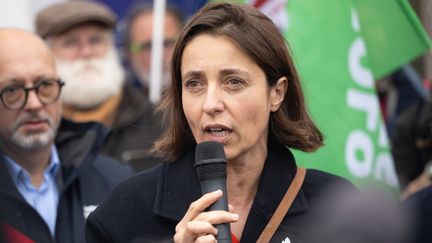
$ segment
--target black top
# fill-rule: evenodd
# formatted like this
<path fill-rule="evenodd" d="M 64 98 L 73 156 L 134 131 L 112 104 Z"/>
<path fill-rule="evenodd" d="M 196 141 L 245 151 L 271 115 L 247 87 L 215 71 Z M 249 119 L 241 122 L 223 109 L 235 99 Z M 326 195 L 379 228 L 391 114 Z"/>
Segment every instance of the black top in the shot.
<path fill-rule="evenodd" d="M 411 233 L 412 238 L 410 242 L 415 243 L 421 243 L 432 242 L 432 186 L 429 186 L 413 194 L 405 201 L 405 205 L 411 210 L 411 216 L 413 216 L 413 222 L 408 225 L 411 226 L 412 234 Z"/>
<path fill-rule="evenodd" d="M 397 119 L 395 124 L 394 133 L 392 140 L 392 155 L 393 155 L 396 172 L 398 177 L 401 190 L 404 190 L 408 184 L 422 174 L 425 166 L 432 158 L 432 102 L 426 103 L 419 103 L 405 110 Z"/>
<path fill-rule="evenodd" d="M 89 243 L 100 242 L 172 242 L 176 224 L 182 219 L 190 204 L 201 196 L 200 186 L 193 166 L 194 162 L 194 149 L 190 148 L 181 159 L 172 163 L 166 162 L 131 178 L 120 184 L 100 206 L 89 216 L 87 226 L 87 239 Z M 277 142 L 269 144 L 268 156 L 265 163 L 255 198 L 246 222 L 241 240 L 241 242 L 255 242 L 277 207 L 294 177 L 296 166 L 294 158 L 288 149 Z M 327 173 L 309 169 L 302 187 L 272 241 L 277 240 L 281 242 L 288 237 L 293 242 L 298 242 L 304 233 L 303 220 L 307 217 L 310 210 L 324 195 L 324 188 L 332 184 L 354 190 L 354 186 L 344 179 Z"/>

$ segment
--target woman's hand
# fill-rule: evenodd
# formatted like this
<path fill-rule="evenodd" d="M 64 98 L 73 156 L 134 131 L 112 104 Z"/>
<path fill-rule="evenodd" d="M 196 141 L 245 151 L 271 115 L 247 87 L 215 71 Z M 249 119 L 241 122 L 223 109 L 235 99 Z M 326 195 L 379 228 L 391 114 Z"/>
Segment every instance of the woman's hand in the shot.
<path fill-rule="evenodd" d="M 211 192 L 204 195 L 200 198 L 192 203 L 182 220 L 176 225 L 176 233 L 174 236 L 174 242 L 178 243 L 195 242 L 216 242 L 217 229 L 213 226 L 216 224 L 237 222 L 238 218 L 238 214 L 234 214 L 226 211 L 218 210 L 205 212 L 205 210 L 222 196 L 222 190 L 216 190 L 218 191 Z"/>

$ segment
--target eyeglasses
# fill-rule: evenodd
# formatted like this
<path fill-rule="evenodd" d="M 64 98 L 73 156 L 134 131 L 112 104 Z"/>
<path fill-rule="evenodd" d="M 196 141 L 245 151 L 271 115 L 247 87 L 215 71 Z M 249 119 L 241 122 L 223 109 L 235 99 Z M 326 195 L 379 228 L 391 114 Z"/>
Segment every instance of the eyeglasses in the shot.
<path fill-rule="evenodd" d="M 14 110 L 19 110 L 23 109 L 27 102 L 30 90 L 34 90 L 40 102 L 44 105 L 48 105 L 54 103 L 59 97 L 61 89 L 64 84 L 65 83 L 58 79 L 48 79 L 39 81 L 32 87 L 27 88 L 20 84 L 16 84 L 8 86 L 0 91 L 0 98 L 2 103 L 7 109 Z"/>
<path fill-rule="evenodd" d="M 145 53 L 150 53 L 150 52 L 152 45 L 151 41 L 145 41 L 147 42 L 137 43 L 132 43 L 129 47 L 129 51 L 133 54 L 137 54 L 142 52 Z M 165 39 L 163 43 L 165 49 L 166 48 L 172 48 L 175 44 L 176 40 L 174 39 Z"/>

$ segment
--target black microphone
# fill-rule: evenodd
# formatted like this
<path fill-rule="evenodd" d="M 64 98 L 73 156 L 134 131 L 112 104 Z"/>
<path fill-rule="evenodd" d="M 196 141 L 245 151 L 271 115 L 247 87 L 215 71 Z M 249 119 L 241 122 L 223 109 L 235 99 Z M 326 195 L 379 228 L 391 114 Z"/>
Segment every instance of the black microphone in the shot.
<path fill-rule="evenodd" d="M 195 168 L 201 185 L 202 193 L 204 194 L 218 190 L 222 190 L 223 196 L 210 206 L 206 211 L 219 210 L 228 211 L 228 204 L 226 184 L 226 179 L 227 175 L 226 170 L 227 162 L 222 144 L 214 141 L 206 141 L 197 145 L 195 153 Z M 231 232 L 229 223 L 214 225 L 219 230 L 216 238 L 218 242 L 231 243 Z"/>

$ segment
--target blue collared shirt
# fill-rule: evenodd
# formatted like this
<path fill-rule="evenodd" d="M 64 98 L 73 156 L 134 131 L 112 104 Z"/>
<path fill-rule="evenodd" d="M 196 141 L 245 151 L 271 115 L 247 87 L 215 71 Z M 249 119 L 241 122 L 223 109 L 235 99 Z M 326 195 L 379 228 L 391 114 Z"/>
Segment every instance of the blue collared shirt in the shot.
<path fill-rule="evenodd" d="M 30 205 L 37 211 L 47 224 L 53 236 L 54 236 L 57 213 L 57 209 L 59 198 L 59 192 L 57 182 L 57 178 L 59 171 L 60 163 L 58 154 L 55 146 L 53 144 L 51 151 L 51 157 L 50 162 L 44 172 L 44 178 L 42 183 L 38 189 L 31 182 L 31 178 L 28 172 L 9 157 L 5 156 L 6 160 L 6 164 L 13 180 L 18 190 Z"/>

